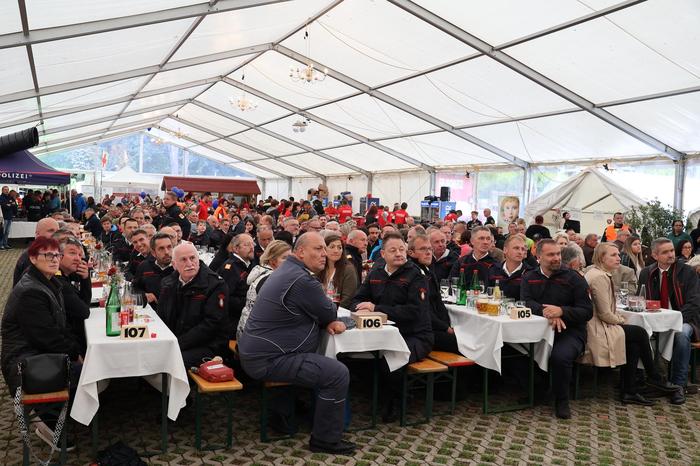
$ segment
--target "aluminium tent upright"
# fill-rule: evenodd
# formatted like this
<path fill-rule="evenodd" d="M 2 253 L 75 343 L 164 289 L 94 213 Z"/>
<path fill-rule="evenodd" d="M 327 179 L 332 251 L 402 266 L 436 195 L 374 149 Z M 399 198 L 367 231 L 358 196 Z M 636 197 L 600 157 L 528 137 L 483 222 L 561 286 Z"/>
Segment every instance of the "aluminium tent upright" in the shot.
<path fill-rule="evenodd" d="M 543 215 L 545 219 L 545 225 L 555 232 L 563 223 L 561 216 L 565 211 L 571 212 L 573 220 L 581 221 L 581 234 L 594 233 L 601 234 L 606 226 L 606 219 L 612 218 L 613 213 L 620 211 L 624 213 L 633 207 L 641 205 L 644 201 L 596 169 L 588 168 L 570 178 L 557 187 L 545 193 L 527 205 L 525 211 L 525 218 L 528 223 L 534 223 L 535 215 Z"/>

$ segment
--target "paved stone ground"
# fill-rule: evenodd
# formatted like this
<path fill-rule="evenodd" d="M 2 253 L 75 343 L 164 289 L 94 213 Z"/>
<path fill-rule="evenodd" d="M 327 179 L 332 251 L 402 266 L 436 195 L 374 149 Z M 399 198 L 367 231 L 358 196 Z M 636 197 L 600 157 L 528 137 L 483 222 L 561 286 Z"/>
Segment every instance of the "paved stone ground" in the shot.
<path fill-rule="evenodd" d="M 624 406 L 614 401 L 614 378 L 609 375 L 602 380 L 598 397 L 572 401 L 573 419 L 565 422 L 555 419 L 549 406 L 538 406 L 534 409 L 486 416 L 481 414 L 480 396 L 475 392 L 459 404 L 455 415 L 434 418 L 431 424 L 401 429 L 397 424 L 381 425 L 376 429 L 348 434 L 349 438 L 362 446 L 353 458 L 310 453 L 305 448 L 308 437 L 308 428 L 293 439 L 264 444 L 258 441 L 258 391 L 251 387 L 236 398 L 234 430 L 235 442 L 233 449 L 199 453 L 194 448 L 194 411 L 191 407 L 182 412 L 177 422 L 169 425 L 170 447 L 167 454 L 158 454 L 146 460 L 151 465 L 309 465 L 331 464 L 348 465 L 498 464 L 513 465 L 567 464 L 596 465 L 700 465 L 700 395 L 692 396 L 683 407 L 672 406 L 662 399 L 652 408 Z M 102 396 L 100 416 L 101 436 L 100 448 L 119 439 L 140 451 L 154 451 L 159 449 L 159 394 L 133 379 L 114 382 Z M 21 445 L 7 389 L 3 381 L 0 385 L 0 465 L 21 464 Z M 73 424 L 72 430 L 79 447 L 67 457 L 69 465 L 88 465 L 92 460 L 89 431 L 86 427 Z M 20 249 L 0 252 L 0 309 L 4 308 L 5 301 L 11 287 L 11 274 Z M 209 419 L 204 426 L 205 440 L 221 442 L 225 433 L 222 404 L 208 404 Z M 436 409 L 446 409 L 445 403 L 437 403 Z M 40 450 L 42 444 L 38 441 L 33 444 Z"/>

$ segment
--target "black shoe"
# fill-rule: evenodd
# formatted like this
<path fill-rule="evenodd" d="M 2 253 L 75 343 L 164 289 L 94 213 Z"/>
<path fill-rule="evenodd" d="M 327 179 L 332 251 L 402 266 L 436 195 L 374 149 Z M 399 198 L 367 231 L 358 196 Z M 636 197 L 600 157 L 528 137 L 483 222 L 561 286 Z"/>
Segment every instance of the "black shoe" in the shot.
<path fill-rule="evenodd" d="M 356 449 L 356 445 L 353 443 L 342 439 L 335 443 L 331 443 L 317 440 L 312 436 L 309 442 L 309 448 L 312 452 L 333 454 L 338 455 L 352 455 Z"/>
<path fill-rule="evenodd" d="M 555 403 L 555 414 L 557 418 L 564 419 L 571 419 L 571 413 L 568 400 L 562 400 Z"/>
<path fill-rule="evenodd" d="M 381 414 L 383 423 L 392 423 L 397 421 L 397 416 L 394 409 L 394 398 L 392 397 L 385 402 L 382 408 Z"/>
<path fill-rule="evenodd" d="M 291 416 L 284 416 L 278 413 L 274 412 L 268 417 L 268 427 L 272 430 L 276 432 L 277 434 L 290 435 L 290 436 L 296 434 L 297 430 L 294 420 Z"/>
<path fill-rule="evenodd" d="M 684 391 L 685 395 L 690 395 L 697 394 L 698 392 L 698 385 L 693 384 L 689 384 L 684 387 Z"/>
<path fill-rule="evenodd" d="M 8 246 L 4 246 L 4 249 L 10 250 L 8 249 L 13 249 L 11 246 L 7 245 Z"/>
<path fill-rule="evenodd" d="M 680 387 L 677 391 L 672 394 L 671 395 L 669 400 L 671 404 L 677 405 L 681 405 L 685 403 L 686 399 L 685 398 L 684 389 Z"/>
<path fill-rule="evenodd" d="M 655 402 L 646 398 L 639 393 L 635 393 L 631 394 L 627 393 L 622 396 L 621 402 L 624 404 L 635 404 L 645 406 L 654 406 Z"/>
<path fill-rule="evenodd" d="M 659 380 L 655 380 L 647 379 L 646 384 L 661 392 L 668 394 L 672 394 L 682 387 L 673 384 L 667 381 Z"/>

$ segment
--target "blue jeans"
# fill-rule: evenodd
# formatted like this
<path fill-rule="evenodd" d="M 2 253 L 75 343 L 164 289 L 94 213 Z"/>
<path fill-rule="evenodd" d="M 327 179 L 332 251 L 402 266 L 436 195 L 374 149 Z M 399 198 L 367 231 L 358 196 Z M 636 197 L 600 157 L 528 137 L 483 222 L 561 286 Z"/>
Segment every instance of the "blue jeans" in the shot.
<path fill-rule="evenodd" d="M 685 386 L 687 382 L 691 352 L 691 340 L 693 333 L 693 328 L 690 324 L 684 323 L 681 332 L 674 333 L 674 340 L 672 358 L 671 382 L 676 385 Z"/>
<path fill-rule="evenodd" d="M 4 231 L 0 240 L 0 246 L 8 247 L 8 240 L 12 223 L 12 219 L 5 219 L 3 225 Z"/>

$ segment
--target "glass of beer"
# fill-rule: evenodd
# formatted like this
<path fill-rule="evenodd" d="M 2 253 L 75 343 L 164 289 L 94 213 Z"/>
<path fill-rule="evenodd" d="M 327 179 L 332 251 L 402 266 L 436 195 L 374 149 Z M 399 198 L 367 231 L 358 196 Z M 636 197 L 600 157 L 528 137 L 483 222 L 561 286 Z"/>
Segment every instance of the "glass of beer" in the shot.
<path fill-rule="evenodd" d="M 478 313 L 481 314 L 486 314 L 487 312 L 488 296 L 484 295 L 480 295 L 476 300 L 476 308 Z"/>
<path fill-rule="evenodd" d="M 500 301 L 498 300 L 492 299 L 487 302 L 486 308 L 487 310 L 487 314 L 490 316 L 497 316 L 499 315 L 500 307 Z"/>

